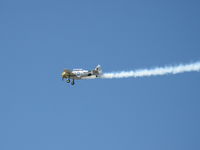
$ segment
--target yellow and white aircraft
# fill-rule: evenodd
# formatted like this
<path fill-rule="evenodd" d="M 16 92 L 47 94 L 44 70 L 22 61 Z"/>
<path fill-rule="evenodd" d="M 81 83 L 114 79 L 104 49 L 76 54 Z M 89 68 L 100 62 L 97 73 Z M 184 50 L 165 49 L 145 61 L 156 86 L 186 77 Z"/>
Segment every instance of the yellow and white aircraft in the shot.
<path fill-rule="evenodd" d="M 69 79 L 72 79 L 71 85 L 74 85 L 75 84 L 74 80 L 87 79 L 92 79 L 101 77 L 102 73 L 102 69 L 100 65 L 98 65 L 95 69 L 90 71 L 91 70 L 75 69 L 71 70 L 65 69 L 63 73 L 62 74 L 62 80 L 67 79 L 66 82 L 69 83 L 70 83 L 71 80 Z"/>

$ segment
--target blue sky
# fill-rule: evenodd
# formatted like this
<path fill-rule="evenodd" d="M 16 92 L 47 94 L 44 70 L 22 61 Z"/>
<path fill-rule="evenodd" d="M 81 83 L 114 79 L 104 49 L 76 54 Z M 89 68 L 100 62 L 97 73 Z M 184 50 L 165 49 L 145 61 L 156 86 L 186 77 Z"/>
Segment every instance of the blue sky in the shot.
<path fill-rule="evenodd" d="M 89 69 L 93 68 L 98 64 L 102 65 L 104 72 L 146 68 L 182 63 L 187 63 L 200 60 L 200 2 L 195 0 L 187 1 L 174 0 L 162 1 L 154 0 L 150 1 L 140 0 L 133 1 L 127 0 L 118 0 L 114 1 L 108 0 L 97 1 L 87 0 L 83 1 L 77 0 L 71 1 L 37 0 L 33 1 L 19 0 L 1 0 L 0 5 L 0 66 L 1 70 L 0 119 L 0 150 L 7 150 L 41 150 L 45 149 L 52 150 L 56 149 L 63 150 L 109 150 L 113 149 L 118 150 L 124 149 L 129 150 L 190 150 L 200 150 L 200 118 L 200 96 L 199 92 L 200 86 L 200 74 L 196 72 L 164 76 L 141 78 L 115 79 L 102 79 L 82 81 L 77 81 L 73 87 L 61 81 L 61 74 L 64 68 L 80 68 Z"/>

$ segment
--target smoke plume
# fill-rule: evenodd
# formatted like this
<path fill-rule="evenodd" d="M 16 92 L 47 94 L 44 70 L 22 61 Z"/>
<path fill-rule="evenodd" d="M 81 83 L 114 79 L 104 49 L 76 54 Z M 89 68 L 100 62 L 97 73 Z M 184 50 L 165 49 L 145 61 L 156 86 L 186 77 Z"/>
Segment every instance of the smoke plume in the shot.
<path fill-rule="evenodd" d="M 110 79 L 117 78 L 126 78 L 135 77 L 133 78 L 140 77 L 156 76 L 163 75 L 172 74 L 176 74 L 180 73 L 196 71 L 200 71 L 200 62 L 196 62 L 194 63 L 187 64 L 183 64 L 172 66 L 158 67 L 151 69 L 143 69 L 127 71 L 114 72 L 108 73 L 104 73 L 102 76 L 102 78 Z"/>

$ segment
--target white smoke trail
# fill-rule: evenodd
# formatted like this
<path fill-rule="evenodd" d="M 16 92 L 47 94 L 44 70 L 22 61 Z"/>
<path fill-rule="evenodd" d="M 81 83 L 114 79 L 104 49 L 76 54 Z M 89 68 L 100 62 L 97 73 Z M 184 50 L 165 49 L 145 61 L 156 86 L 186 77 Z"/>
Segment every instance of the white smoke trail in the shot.
<path fill-rule="evenodd" d="M 144 69 L 129 71 L 125 71 L 109 73 L 104 73 L 102 76 L 102 78 L 110 79 L 115 78 L 119 78 L 140 77 L 154 76 L 161 75 L 172 74 L 176 74 L 180 73 L 196 71 L 200 71 L 200 62 L 194 62 L 196 63 L 184 64 L 184 65 L 182 64 L 174 66 L 157 67 L 153 69 Z"/>

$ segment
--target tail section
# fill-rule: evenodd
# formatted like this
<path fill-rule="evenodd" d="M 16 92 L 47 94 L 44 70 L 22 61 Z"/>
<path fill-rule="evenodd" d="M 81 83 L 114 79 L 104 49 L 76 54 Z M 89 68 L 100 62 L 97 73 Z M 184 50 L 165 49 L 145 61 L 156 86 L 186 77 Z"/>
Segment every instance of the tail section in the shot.
<path fill-rule="evenodd" d="M 99 74 L 102 74 L 102 69 L 100 65 L 97 65 L 95 69 L 97 71 L 98 71 Z"/>
<path fill-rule="evenodd" d="M 94 76 L 95 75 L 97 76 L 95 77 L 100 77 L 102 74 L 102 69 L 100 65 L 97 65 L 95 69 L 95 70 L 92 71 Z"/>

